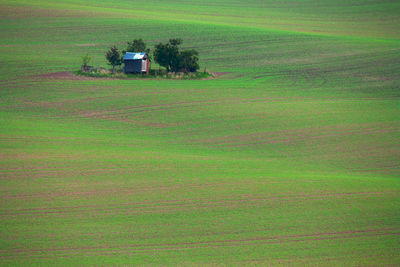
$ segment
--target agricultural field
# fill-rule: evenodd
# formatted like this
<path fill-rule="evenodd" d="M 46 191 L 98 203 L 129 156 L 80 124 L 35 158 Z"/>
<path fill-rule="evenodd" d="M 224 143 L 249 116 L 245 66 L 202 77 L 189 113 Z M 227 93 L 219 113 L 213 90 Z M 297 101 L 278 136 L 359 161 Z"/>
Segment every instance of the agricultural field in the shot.
<path fill-rule="evenodd" d="M 99 266 L 132 265 L 179 266 L 308 265 L 341 266 L 398 266 L 400 262 L 400 2 L 376 0 L 201 0 L 149 0 L 145 1 L 111 0 L 36 0 L 0 0 L 0 217 L 0 266 Z M 105 51 L 114 44 L 123 50 L 127 41 L 142 37 L 151 48 L 171 38 L 183 38 L 183 48 L 194 48 L 200 52 L 200 68 L 215 73 L 216 78 L 203 80 L 155 79 L 116 79 L 75 76 L 72 72 L 80 69 L 81 57 L 87 53 L 92 57 L 94 65 L 106 67 Z"/>

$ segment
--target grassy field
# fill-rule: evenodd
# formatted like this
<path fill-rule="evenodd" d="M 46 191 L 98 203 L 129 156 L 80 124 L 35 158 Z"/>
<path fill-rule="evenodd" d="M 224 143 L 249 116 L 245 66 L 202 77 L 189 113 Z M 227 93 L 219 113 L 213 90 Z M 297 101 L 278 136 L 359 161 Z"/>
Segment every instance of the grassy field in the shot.
<path fill-rule="evenodd" d="M 105 0 L 89 1 L 67 0 L 54 1 L 0 0 L 0 198 L 0 266 L 121 265 L 292 265 L 369 266 L 400 265 L 400 13 L 400 3 L 393 1 L 363 0 L 289 0 L 147 1 Z M 141 37 L 151 46 L 175 37 L 183 38 L 185 47 L 199 50 L 201 69 L 219 73 L 217 78 L 205 80 L 107 79 L 74 76 L 70 73 L 79 69 L 82 56 L 89 52 L 95 66 L 106 66 L 105 51 L 113 44 L 125 49 L 126 42 Z"/>

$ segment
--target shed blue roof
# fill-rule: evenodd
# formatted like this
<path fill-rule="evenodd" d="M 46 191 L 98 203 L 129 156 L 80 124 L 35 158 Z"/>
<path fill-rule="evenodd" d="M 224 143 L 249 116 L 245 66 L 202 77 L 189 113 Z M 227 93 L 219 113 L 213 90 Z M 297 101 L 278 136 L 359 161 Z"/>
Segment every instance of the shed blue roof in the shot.
<path fill-rule="evenodd" d="M 126 52 L 126 53 L 123 58 L 123 60 L 128 60 L 143 59 L 146 55 L 146 53 L 144 52 L 137 53 L 131 52 Z"/>

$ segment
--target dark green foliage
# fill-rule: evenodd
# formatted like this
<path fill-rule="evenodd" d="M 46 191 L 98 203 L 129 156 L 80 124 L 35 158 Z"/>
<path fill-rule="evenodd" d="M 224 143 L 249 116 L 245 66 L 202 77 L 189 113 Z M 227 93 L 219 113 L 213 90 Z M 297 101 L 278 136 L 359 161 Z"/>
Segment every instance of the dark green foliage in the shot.
<path fill-rule="evenodd" d="M 90 57 L 87 52 L 87 54 L 86 55 L 82 57 L 82 61 L 81 70 L 87 72 L 89 72 L 93 70 L 93 67 L 88 65 L 91 61 L 91 57 Z"/>
<path fill-rule="evenodd" d="M 195 72 L 199 69 L 198 60 L 198 52 L 195 50 L 191 50 L 179 51 L 179 47 L 182 43 L 182 39 L 170 39 L 168 43 L 164 44 L 160 43 L 155 46 L 154 57 L 155 61 L 161 66 L 165 67 L 168 72 L 171 71 L 176 72 L 180 71 L 191 72 Z"/>
<path fill-rule="evenodd" d="M 198 58 L 198 53 L 196 50 L 192 49 L 193 50 L 186 50 L 181 52 L 180 55 L 180 59 L 181 67 L 185 73 L 190 72 L 195 72 L 199 69 Z"/>
<path fill-rule="evenodd" d="M 164 44 L 160 43 L 159 44 L 155 46 L 154 57 L 155 61 L 161 66 L 165 67 L 169 73 L 170 70 L 171 71 L 177 71 L 179 67 L 178 63 L 179 51 L 178 45 L 182 44 L 182 39 L 171 39 L 170 38 L 169 43 Z"/>
<path fill-rule="evenodd" d="M 122 64 L 122 61 L 121 54 L 116 46 L 114 44 L 106 53 L 106 58 L 109 63 L 108 64 L 112 66 L 112 71 L 114 74 L 115 68 L 115 66 L 118 66 Z"/>
<path fill-rule="evenodd" d="M 169 42 L 171 45 L 177 47 L 182 44 L 183 40 L 179 38 L 174 38 L 176 39 L 170 39 Z"/>
<path fill-rule="evenodd" d="M 85 66 L 86 66 L 90 63 L 91 59 L 91 58 L 88 53 L 84 56 L 82 56 L 82 65 Z"/>
<path fill-rule="evenodd" d="M 126 51 L 124 49 L 123 54 L 125 54 L 125 52 L 145 52 L 149 55 L 150 53 L 150 49 L 146 47 L 146 45 L 142 38 L 138 39 L 136 39 L 131 42 L 127 42 L 128 47 L 127 45 Z"/>

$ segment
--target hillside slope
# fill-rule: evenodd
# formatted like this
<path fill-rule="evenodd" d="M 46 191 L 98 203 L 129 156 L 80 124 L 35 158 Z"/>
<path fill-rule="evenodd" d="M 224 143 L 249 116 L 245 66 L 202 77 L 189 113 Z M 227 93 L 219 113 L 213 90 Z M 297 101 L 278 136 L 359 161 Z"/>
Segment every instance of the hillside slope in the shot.
<path fill-rule="evenodd" d="M 0 59 L 2 63 L 0 79 L 0 265 L 255 265 L 398 265 L 400 224 L 399 140 L 400 36 L 399 18 L 400 5 L 395 1 L 338 1 L 237 1 L 233 0 L 205 1 L 126 1 L 120 0 L 84 1 L 15 1 L 1 0 L 0 5 Z M 95 66 L 106 66 L 105 51 L 113 44 L 124 49 L 127 41 L 142 37 L 151 46 L 175 37 L 183 38 L 185 48 L 196 48 L 200 53 L 201 69 L 219 73 L 218 78 L 206 80 L 172 80 L 96 79 L 73 76 L 70 72 L 79 68 L 81 57 L 89 52 Z"/>

